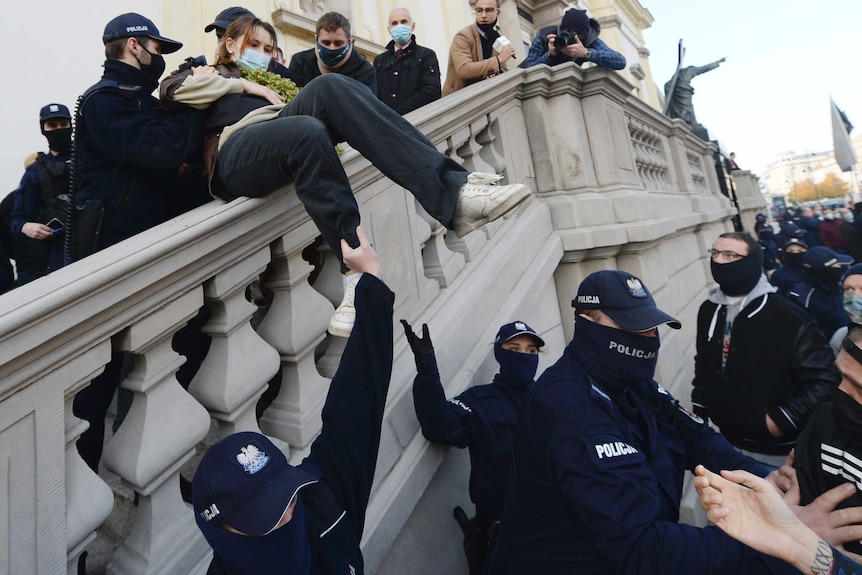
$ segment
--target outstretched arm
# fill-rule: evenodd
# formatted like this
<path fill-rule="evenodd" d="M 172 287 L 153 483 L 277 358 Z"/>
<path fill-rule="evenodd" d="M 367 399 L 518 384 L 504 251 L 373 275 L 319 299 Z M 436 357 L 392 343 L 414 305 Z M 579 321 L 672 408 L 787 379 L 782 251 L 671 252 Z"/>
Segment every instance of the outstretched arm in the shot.
<path fill-rule="evenodd" d="M 813 531 L 804 525 L 784 502 L 774 487 L 764 480 L 745 471 L 721 471 L 721 475 L 714 474 L 702 466 L 697 466 L 695 483 L 701 498 L 701 505 L 707 510 L 709 519 L 729 535 L 759 551 L 785 560 L 804 573 L 819 575 L 832 573 L 833 563 L 841 562 L 852 567 L 846 574 L 862 573 L 862 568 L 846 561 Z"/>

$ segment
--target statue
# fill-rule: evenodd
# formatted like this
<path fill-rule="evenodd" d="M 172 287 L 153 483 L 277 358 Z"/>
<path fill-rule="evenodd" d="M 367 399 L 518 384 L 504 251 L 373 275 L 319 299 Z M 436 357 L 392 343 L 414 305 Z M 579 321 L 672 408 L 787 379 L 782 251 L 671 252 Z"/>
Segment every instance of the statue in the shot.
<path fill-rule="evenodd" d="M 679 59 L 677 69 L 673 77 L 665 85 L 665 105 L 663 113 L 670 118 L 680 118 L 690 126 L 695 134 L 708 141 L 705 128 L 697 122 L 694 112 L 692 98 L 694 91 L 691 85 L 691 80 L 697 76 L 717 68 L 727 58 L 722 58 L 707 65 L 682 67 L 682 63 L 685 51 L 680 40 L 679 47 Z"/>

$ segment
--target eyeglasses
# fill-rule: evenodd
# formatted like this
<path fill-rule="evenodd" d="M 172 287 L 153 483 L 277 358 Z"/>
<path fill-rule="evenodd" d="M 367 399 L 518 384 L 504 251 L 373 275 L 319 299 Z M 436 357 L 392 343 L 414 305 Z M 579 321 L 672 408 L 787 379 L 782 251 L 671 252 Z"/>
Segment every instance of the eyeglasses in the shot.
<path fill-rule="evenodd" d="M 474 11 L 476 15 L 482 15 L 483 13 L 488 14 L 494 13 L 498 11 L 499 10 L 495 7 L 492 7 L 488 8 L 475 8 Z"/>
<path fill-rule="evenodd" d="M 733 262 L 743 258 L 744 256 L 732 251 L 725 251 L 712 249 L 708 249 L 707 252 L 713 260 L 719 259 L 719 256 L 725 260 L 731 262 Z"/>

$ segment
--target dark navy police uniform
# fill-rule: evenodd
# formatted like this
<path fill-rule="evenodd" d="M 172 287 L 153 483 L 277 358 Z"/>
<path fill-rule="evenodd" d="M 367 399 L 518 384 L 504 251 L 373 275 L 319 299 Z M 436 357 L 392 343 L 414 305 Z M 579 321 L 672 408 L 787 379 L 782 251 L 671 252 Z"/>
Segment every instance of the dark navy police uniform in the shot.
<path fill-rule="evenodd" d="M 577 362 L 575 345 L 570 344 L 562 358 L 542 375 L 532 391 L 515 436 L 515 463 L 511 471 L 502 524 L 493 556 L 491 572 L 497 575 L 539 573 L 544 575 L 616 573 L 653 575 L 658 574 L 795 572 L 789 565 L 759 554 L 712 526 L 703 529 L 677 523 L 684 472 L 701 463 L 712 469 L 744 469 L 764 477 L 766 469 L 738 452 L 722 437 L 685 409 L 654 381 L 638 383 L 616 392 L 595 382 Z"/>

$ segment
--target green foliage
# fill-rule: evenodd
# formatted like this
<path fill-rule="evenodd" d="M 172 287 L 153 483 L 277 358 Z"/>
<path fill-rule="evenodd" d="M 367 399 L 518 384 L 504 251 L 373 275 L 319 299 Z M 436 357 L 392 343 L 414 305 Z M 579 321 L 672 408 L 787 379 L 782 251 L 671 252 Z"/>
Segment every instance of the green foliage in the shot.
<path fill-rule="evenodd" d="M 283 98 L 285 103 L 289 103 L 298 93 L 300 89 L 293 81 L 282 77 L 274 73 L 261 69 L 250 71 L 242 67 L 241 72 L 243 78 L 258 84 L 269 88 Z"/>

